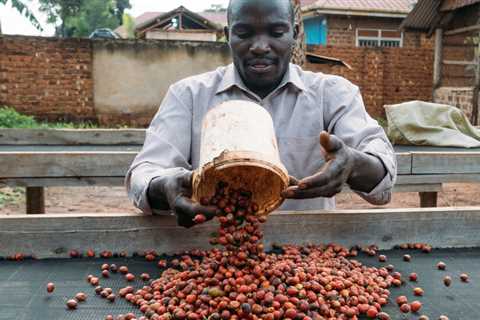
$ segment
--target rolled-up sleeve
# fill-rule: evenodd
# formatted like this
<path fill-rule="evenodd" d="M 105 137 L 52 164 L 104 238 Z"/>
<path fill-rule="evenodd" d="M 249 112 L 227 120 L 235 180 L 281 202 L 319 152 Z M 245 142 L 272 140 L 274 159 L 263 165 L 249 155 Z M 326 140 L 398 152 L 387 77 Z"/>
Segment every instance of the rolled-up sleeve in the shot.
<path fill-rule="evenodd" d="M 154 213 L 148 202 L 147 193 L 148 187 L 152 179 L 159 177 L 166 177 L 172 175 L 177 175 L 180 171 L 191 170 L 191 166 L 189 162 L 190 157 L 192 116 L 191 107 L 180 98 L 182 95 L 182 89 L 173 84 L 169 89 L 149 127 L 146 131 L 145 141 L 143 147 L 134 160 L 129 169 L 126 175 L 125 182 L 129 198 L 133 201 L 134 205 L 145 213 L 150 214 Z M 165 203 L 161 210 L 167 210 L 169 205 Z"/>
<path fill-rule="evenodd" d="M 366 110 L 358 87 L 354 85 L 347 80 L 339 77 L 330 77 L 325 87 L 325 104 L 328 104 L 325 110 L 325 127 L 332 133 L 339 137 L 349 146 L 358 150 L 377 157 L 383 164 L 386 170 L 384 178 L 368 193 L 355 190 L 354 191 L 367 201 L 374 204 L 387 204 L 391 199 L 391 194 L 396 178 L 397 165 L 394 150 L 383 129 L 378 122 L 369 116 Z"/>

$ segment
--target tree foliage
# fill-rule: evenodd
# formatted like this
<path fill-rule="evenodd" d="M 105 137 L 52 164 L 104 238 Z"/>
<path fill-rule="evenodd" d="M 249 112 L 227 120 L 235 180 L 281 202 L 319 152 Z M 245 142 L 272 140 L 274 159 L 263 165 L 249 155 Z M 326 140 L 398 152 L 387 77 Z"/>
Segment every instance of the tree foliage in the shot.
<path fill-rule="evenodd" d="M 40 0 L 40 10 L 47 14 L 48 22 L 57 25 L 56 35 L 64 37 L 74 36 L 79 37 L 87 36 L 97 28 L 114 28 L 120 25 L 122 22 L 124 10 L 131 7 L 130 0 Z"/>
<path fill-rule="evenodd" d="M 35 16 L 26 3 L 29 0 L 24 1 L 18 0 L 11 0 L 10 5 L 14 8 L 25 17 L 26 17 L 35 28 L 40 31 L 43 31 L 43 29 L 37 18 Z M 6 5 L 9 1 L 7 0 L 0 0 L 0 5 Z"/>
<path fill-rule="evenodd" d="M 124 13 L 123 16 L 123 22 L 122 24 L 125 29 L 125 30 L 127 37 L 127 38 L 131 39 L 135 38 L 135 25 L 134 18 L 130 15 L 126 13 Z"/>

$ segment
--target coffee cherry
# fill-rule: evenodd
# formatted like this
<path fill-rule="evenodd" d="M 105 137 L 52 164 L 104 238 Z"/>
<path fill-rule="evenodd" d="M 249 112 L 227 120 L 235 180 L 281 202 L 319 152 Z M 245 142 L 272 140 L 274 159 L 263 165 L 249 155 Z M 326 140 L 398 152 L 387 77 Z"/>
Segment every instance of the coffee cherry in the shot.
<path fill-rule="evenodd" d="M 403 260 L 406 262 L 410 262 L 411 260 L 411 256 L 407 254 L 406 253 L 403 257 Z"/>
<path fill-rule="evenodd" d="M 409 276 L 409 280 L 413 282 L 416 282 L 417 280 L 417 274 L 415 273 L 411 273 Z"/>
<path fill-rule="evenodd" d="M 81 292 L 80 292 L 75 295 L 75 299 L 79 302 L 83 302 L 87 300 L 87 295 L 85 293 Z"/>
<path fill-rule="evenodd" d="M 428 316 L 424 315 L 422 315 L 417 319 L 420 320 L 430 320 Z"/>
<path fill-rule="evenodd" d="M 128 272 L 128 268 L 125 266 L 120 266 L 119 271 L 119 272 L 123 274 L 127 274 Z"/>
<path fill-rule="evenodd" d="M 384 312 L 379 312 L 377 316 L 379 320 L 389 320 L 392 318 L 389 316 L 390 315 Z"/>
<path fill-rule="evenodd" d="M 411 311 L 414 312 L 418 312 L 422 307 L 422 303 L 419 301 L 413 301 L 410 305 Z"/>
<path fill-rule="evenodd" d="M 372 306 L 372 307 L 369 308 L 366 313 L 367 317 L 372 318 L 373 318 L 377 317 L 378 313 L 378 312 L 377 308 L 376 308 Z"/>
<path fill-rule="evenodd" d="M 206 219 L 205 215 L 201 214 L 197 214 L 193 219 L 193 222 L 197 223 L 195 224 L 200 224 L 205 222 L 206 220 Z"/>
<path fill-rule="evenodd" d="M 424 290 L 422 288 L 418 287 L 417 287 L 413 289 L 413 292 L 415 296 L 423 296 L 424 292 Z"/>
<path fill-rule="evenodd" d="M 387 261 L 387 257 L 384 255 L 379 255 L 378 257 L 378 261 L 381 262 L 385 262 Z"/>
<path fill-rule="evenodd" d="M 73 258 L 77 258 L 81 255 L 80 254 L 77 250 L 71 250 L 69 253 L 70 257 Z"/>
<path fill-rule="evenodd" d="M 116 295 L 112 293 L 110 294 L 105 298 L 109 301 L 112 302 L 114 302 L 116 298 Z"/>
<path fill-rule="evenodd" d="M 451 277 L 449 276 L 445 276 L 443 280 L 444 285 L 448 287 L 451 285 L 452 281 Z"/>
<path fill-rule="evenodd" d="M 72 310 L 77 308 L 78 304 L 76 300 L 72 299 L 71 299 L 66 302 L 66 305 L 68 309 L 72 309 Z"/>
<path fill-rule="evenodd" d="M 400 306 L 400 311 L 403 313 L 409 313 L 411 310 L 410 305 L 406 303 Z"/>
<path fill-rule="evenodd" d="M 440 270 L 446 270 L 446 264 L 443 262 L 438 262 L 437 264 L 437 268 Z"/>
<path fill-rule="evenodd" d="M 49 284 L 48 282 L 46 289 L 47 287 L 47 292 L 50 293 L 51 293 L 55 290 L 55 286 L 54 283 L 50 282 Z"/>
<path fill-rule="evenodd" d="M 102 276 L 105 278 L 109 278 L 110 276 L 110 274 L 108 270 L 103 270 L 102 272 Z"/>
<path fill-rule="evenodd" d="M 460 274 L 460 280 L 463 282 L 469 282 L 469 278 L 468 274 L 464 273 Z"/>
<path fill-rule="evenodd" d="M 407 304 L 408 302 L 408 300 L 406 296 L 400 296 L 396 298 L 396 302 L 398 305 L 399 306 L 404 305 L 402 304 Z"/>
<path fill-rule="evenodd" d="M 438 320 L 449 320 L 449 318 L 447 316 L 443 315 L 441 315 Z"/>
<path fill-rule="evenodd" d="M 126 281 L 131 282 L 135 280 L 135 276 L 131 273 L 129 273 L 125 275 L 125 277 Z"/>

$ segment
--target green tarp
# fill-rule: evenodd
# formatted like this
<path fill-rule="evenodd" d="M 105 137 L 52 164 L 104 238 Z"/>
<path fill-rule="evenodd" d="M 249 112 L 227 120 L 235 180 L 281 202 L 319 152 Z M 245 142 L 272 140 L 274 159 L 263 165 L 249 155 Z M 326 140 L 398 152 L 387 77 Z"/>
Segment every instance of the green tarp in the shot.
<path fill-rule="evenodd" d="M 472 125 L 462 111 L 455 107 L 448 105 L 419 101 L 412 101 L 393 105 L 386 105 L 385 109 L 388 123 L 387 134 L 391 142 L 398 145 L 421 145 L 428 146 L 461 147 L 469 148 L 480 147 L 480 130 Z"/>

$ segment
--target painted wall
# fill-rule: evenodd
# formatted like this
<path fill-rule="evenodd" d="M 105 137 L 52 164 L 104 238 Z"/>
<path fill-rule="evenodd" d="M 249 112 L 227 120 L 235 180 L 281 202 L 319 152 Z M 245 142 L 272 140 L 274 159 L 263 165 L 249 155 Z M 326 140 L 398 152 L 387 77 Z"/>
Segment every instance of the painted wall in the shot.
<path fill-rule="evenodd" d="M 315 17 L 313 18 L 309 18 L 304 20 L 304 26 L 306 38 L 305 40 L 307 45 L 327 45 L 327 22 L 325 18 L 321 17 Z"/>
<path fill-rule="evenodd" d="M 146 124 L 157 110 L 167 90 L 172 83 L 189 76 L 213 70 L 219 66 L 230 63 L 229 50 L 227 44 L 207 42 L 159 41 L 95 41 L 93 48 L 94 103 L 98 119 L 103 123 L 108 123 L 122 118 L 124 122 L 142 125 Z"/>
<path fill-rule="evenodd" d="M 217 37 L 216 32 L 202 32 L 198 31 L 192 32 L 184 31 L 186 32 L 178 31 L 170 31 L 166 32 L 166 31 L 153 30 L 146 32 L 146 39 L 169 40 L 175 40 L 198 41 L 216 41 Z"/>

